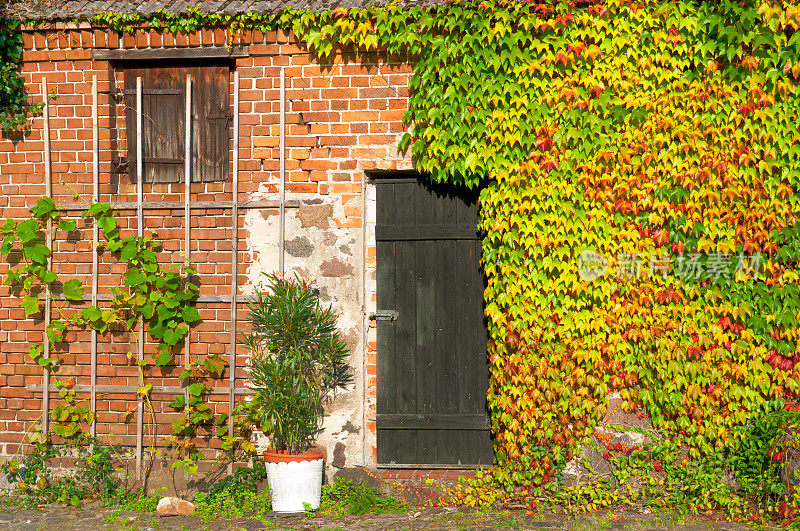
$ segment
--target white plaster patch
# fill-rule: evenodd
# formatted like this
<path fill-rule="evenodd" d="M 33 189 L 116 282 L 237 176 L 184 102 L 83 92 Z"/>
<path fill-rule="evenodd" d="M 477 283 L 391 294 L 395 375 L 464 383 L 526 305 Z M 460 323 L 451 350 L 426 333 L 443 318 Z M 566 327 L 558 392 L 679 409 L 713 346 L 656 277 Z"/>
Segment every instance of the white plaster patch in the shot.
<path fill-rule="evenodd" d="M 285 241 L 301 239 L 303 243 L 302 253 L 294 257 L 289 251 L 284 254 L 286 275 L 298 274 L 305 279 L 314 279 L 323 305 L 331 305 L 338 315 L 338 326 L 351 348 L 347 363 L 351 366 L 352 382 L 344 388 L 337 389 L 333 400 L 326 406 L 323 428 L 316 442 L 327 449 L 329 467 L 337 442 L 345 445 L 345 459 L 347 466 L 362 465 L 368 452 L 364 451 L 363 420 L 363 339 L 360 333 L 363 315 L 359 298 L 363 257 L 360 228 L 338 228 L 335 219 L 344 219 L 344 208 L 338 195 L 323 196 L 299 193 L 286 199 L 306 201 L 301 208 L 286 208 Z M 268 280 L 264 274 L 277 272 L 279 265 L 279 218 L 276 211 L 249 210 L 245 216 L 245 228 L 248 232 L 249 266 L 244 293 L 249 294 L 266 288 Z M 328 221 L 317 219 L 309 225 L 307 214 L 312 210 L 331 214 Z M 360 428 L 356 430 L 342 429 L 348 424 Z M 265 195 L 257 199 L 274 199 L 275 195 Z M 267 438 L 261 438 L 258 445 L 268 444 Z M 306 219 L 305 227 L 302 218 Z"/>

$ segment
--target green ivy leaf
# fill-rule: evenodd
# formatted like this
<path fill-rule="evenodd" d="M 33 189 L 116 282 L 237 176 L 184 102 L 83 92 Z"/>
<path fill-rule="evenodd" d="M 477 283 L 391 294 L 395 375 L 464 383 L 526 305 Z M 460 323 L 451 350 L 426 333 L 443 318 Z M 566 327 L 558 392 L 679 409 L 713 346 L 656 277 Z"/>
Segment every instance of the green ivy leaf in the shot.
<path fill-rule="evenodd" d="M 57 275 L 53 270 L 47 270 L 39 275 L 40 280 L 45 284 L 49 284 L 57 280 Z"/>
<path fill-rule="evenodd" d="M 103 232 L 107 234 L 113 232 L 117 227 L 117 222 L 112 216 L 108 215 L 109 216 L 104 216 L 100 217 L 97 221 L 98 225 L 103 231 Z"/>
<path fill-rule="evenodd" d="M 41 264 L 46 262 L 51 253 L 46 245 L 40 243 L 36 243 L 31 245 L 27 245 L 23 247 L 23 256 L 28 259 L 36 263 Z"/>
<path fill-rule="evenodd" d="M 103 213 L 110 211 L 110 205 L 105 203 L 94 203 L 88 208 L 84 214 L 84 216 L 96 216 Z"/>
<path fill-rule="evenodd" d="M 90 322 L 96 321 L 100 319 L 102 315 L 101 309 L 96 306 L 89 306 L 85 308 L 80 312 L 81 317 Z"/>
<path fill-rule="evenodd" d="M 136 242 L 131 239 L 125 243 L 120 255 L 120 258 L 124 261 L 129 261 L 136 257 L 137 251 L 137 247 Z"/>
<path fill-rule="evenodd" d="M 179 395 L 169 404 L 172 408 L 176 409 L 180 409 L 184 408 L 186 404 L 184 395 Z"/>
<path fill-rule="evenodd" d="M 217 354 L 215 354 L 207 357 L 204 361 L 204 366 L 209 373 L 218 378 L 221 377 L 225 369 L 229 363 Z"/>
<path fill-rule="evenodd" d="M 142 285 L 146 283 L 146 278 L 144 274 L 140 271 L 136 269 L 130 269 L 124 274 L 125 280 L 125 285 L 131 287 L 137 287 Z"/>
<path fill-rule="evenodd" d="M 169 345 L 175 345 L 185 336 L 180 330 L 167 328 L 164 332 L 163 337 L 163 341 Z"/>
<path fill-rule="evenodd" d="M 16 239 L 14 235 L 9 235 L 4 238 L 1 246 L 0 247 L 0 254 L 8 254 L 11 250 Z"/>

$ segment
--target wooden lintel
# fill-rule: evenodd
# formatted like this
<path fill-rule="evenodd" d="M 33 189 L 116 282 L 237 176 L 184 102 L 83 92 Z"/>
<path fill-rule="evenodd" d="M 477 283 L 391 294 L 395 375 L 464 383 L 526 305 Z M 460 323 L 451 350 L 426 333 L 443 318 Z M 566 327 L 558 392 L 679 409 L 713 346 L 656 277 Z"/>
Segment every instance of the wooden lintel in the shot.
<path fill-rule="evenodd" d="M 219 47 L 158 48 L 140 49 L 94 49 L 91 57 L 96 60 L 123 61 L 179 59 L 212 59 L 241 58 L 250 57 L 249 46 Z"/>

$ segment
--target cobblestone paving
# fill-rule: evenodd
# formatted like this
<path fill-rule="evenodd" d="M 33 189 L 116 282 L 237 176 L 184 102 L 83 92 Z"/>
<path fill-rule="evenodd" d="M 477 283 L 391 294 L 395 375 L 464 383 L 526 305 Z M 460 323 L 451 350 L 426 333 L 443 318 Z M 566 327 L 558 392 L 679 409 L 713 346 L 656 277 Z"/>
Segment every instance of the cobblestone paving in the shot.
<path fill-rule="evenodd" d="M 0 530 L 27 531 L 50 530 L 56 531 L 99 530 L 251 530 L 265 529 L 374 531 L 385 529 L 429 530 L 462 529 L 478 530 L 491 529 L 574 530 L 616 530 L 639 531 L 673 530 L 678 531 L 704 531 L 708 530 L 735 531 L 751 529 L 740 524 L 707 518 L 670 515 L 603 512 L 571 518 L 531 514 L 521 511 L 507 511 L 486 513 L 445 508 L 423 508 L 406 513 L 357 516 L 348 516 L 338 519 L 322 516 L 311 517 L 307 515 L 271 517 L 264 521 L 245 519 L 206 522 L 196 517 L 158 517 L 154 514 L 99 508 L 68 508 L 61 506 L 48 506 L 37 510 L 23 509 L 0 510 Z"/>

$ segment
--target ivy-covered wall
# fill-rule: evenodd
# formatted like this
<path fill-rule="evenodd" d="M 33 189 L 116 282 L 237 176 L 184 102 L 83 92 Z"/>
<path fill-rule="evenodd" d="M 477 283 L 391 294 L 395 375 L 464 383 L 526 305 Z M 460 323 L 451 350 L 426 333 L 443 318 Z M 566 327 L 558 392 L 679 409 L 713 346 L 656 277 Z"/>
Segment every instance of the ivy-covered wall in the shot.
<path fill-rule="evenodd" d="M 540 483 L 587 438 L 603 416 L 609 391 L 619 391 L 627 409 L 648 412 L 655 427 L 684 439 L 695 455 L 712 453 L 733 443 L 732 431 L 766 400 L 776 398 L 796 403 L 798 384 L 797 196 L 798 192 L 796 9 L 789 5 L 649 2 L 612 2 L 577 8 L 568 5 L 495 8 L 487 18 L 478 6 L 463 27 L 486 27 L 484 34 L 456 29 L 445 36 L 443 46 L 462 51 L 467 59 L 454 65 L 442 54 L 423 56 L 420 93 L 433 96 L 435 101 L 412 101 L 420 163 L 440 177 L 474 183 L 484 175 L 491 179 L 483 194 L 484 261 L 489 281 L 486 297 L 491 329 L 492 388 L 489 395 L 500 462 L 509 463 L 509 480 Z M 475 83 L 464 92 L 449 90 L 457 78 Z M 424 78 L 437 67 L 440 78 Z"/>
<path fill-rule="evenodd" d="M 406 50 L 416 61 L 407 120 L 414 132 L 407 140 L 418 166 L 438 179 L 482 188 L 487 316 L 490 323 L 491 386 L 488 397 L 502 482 L 530 487 L 547 482 L 603 419 L 609 393 L 619 391 L 625 409 L 648 413 L 657 429 L 686 443 L 694 456 L 710 455 L 734 444 L 734 427 L 743 425 L 766 400 L 778 399 L 795 408 L 798 389 L 798 208 L 798 53 L 800 10 L 790 2 L 612 2 L 525 4 L 502 2 L 458 2 L 438 9 L 400 14 L 389 8 L 371 14 L 319 16 L 308 28 L 294 26 L 299 36 L 320 51 L 366 24 L 391 51 Z"/>

